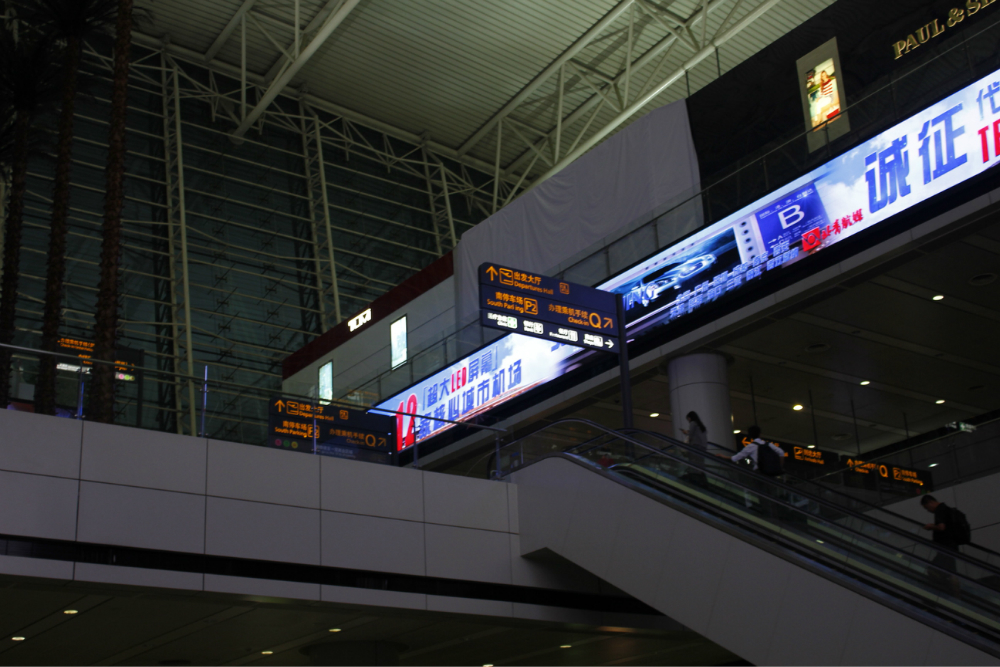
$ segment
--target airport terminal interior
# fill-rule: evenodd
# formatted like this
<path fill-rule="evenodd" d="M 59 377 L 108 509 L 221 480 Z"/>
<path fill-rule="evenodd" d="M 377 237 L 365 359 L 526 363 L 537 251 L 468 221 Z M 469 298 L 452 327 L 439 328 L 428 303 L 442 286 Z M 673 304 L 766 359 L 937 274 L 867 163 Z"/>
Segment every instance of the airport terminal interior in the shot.
<path fill-rule="evenodd" d="M 0 0 L 0 419 L 0 664 L 204 665 L 496 665 L 997 664 L 1000 660 L 1000 1 L 989 0 Z"/>

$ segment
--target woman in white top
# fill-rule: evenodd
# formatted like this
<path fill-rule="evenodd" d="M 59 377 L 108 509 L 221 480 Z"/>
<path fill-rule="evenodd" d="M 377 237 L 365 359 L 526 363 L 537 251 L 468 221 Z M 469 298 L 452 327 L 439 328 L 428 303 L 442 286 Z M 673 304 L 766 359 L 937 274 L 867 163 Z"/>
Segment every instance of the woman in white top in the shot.
<path fill-rule="evenodd" d="M 696 412 L 692 411 L 686 415 L 689 428 L 680 430 L 687 436 L 687 443 L 702 450 L 706 450 L 708 445 L 707 430 L 703 423 Z"/>

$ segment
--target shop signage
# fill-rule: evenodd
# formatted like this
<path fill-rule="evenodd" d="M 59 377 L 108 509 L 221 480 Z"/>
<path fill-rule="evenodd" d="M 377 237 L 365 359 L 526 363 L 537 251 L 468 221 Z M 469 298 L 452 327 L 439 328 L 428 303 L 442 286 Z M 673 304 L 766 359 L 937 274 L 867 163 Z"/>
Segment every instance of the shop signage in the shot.
<path fill-rule="evenodd" d="M 918 28 L 903 39 L 896 41 L 893 45 L 894 59 L 898 59 L 913 50 L 946 32 L 946 28 L 955 28 L 967 18 L 971 18 L 982 10 L 993 4 L 996 0 L 966 0 L 964 5 L 950 9 L 946 18 L 942 19 L 937 18 Z"/>

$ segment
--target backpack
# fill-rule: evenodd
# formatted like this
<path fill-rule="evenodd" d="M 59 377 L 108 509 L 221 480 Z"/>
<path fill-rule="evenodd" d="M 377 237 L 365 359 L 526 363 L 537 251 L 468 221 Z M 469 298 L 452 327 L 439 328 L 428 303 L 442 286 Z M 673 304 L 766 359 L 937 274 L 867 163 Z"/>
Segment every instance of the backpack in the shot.
<path fill-rule="evenodd" d="M 757 458 L 758 472 L 770 476 L 775 476 L 783 474 L 783 457 L 773 450 L 769 444 L 758 444 L 757 451 Z"/>
<path fill-rule="evenodd" d="M 954 507 L 950 507 L 950 521 L 947 527 L 950 535 L 957 545 L 971 544 L 971 527 L 964 513 Z"/>

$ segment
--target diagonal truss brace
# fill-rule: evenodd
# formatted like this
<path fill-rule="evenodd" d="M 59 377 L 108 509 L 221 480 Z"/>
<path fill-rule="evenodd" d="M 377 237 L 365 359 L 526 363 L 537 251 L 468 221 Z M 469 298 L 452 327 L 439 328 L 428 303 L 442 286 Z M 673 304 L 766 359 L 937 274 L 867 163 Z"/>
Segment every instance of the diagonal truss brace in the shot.
<path fill-rule="evenodd" d="M 233 139 L 240 139 L 257 120 L 325 42 L 328 38 L 358 4 L 361 0 L 344 0 L 340 7 L 329 14 L 306 45 L 299 49 L 300 29 L 295 25 L 296 41 L 293 52 L 294 60 L 288 60 L 260 98 L 254 108 L 246 114 L 239 126 L 232 134 Z"/>

